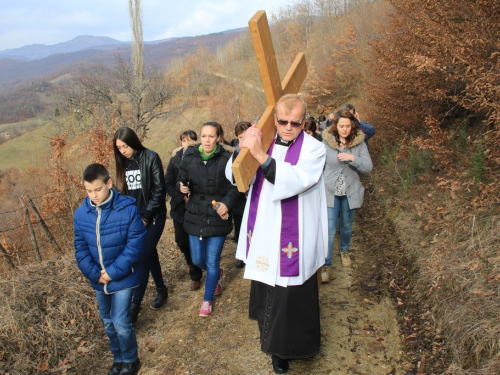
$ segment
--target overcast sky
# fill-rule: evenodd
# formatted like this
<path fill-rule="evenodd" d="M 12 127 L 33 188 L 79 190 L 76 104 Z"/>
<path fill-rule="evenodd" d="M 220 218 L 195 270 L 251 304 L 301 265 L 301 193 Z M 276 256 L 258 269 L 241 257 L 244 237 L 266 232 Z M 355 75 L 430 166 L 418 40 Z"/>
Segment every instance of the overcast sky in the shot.
<path fill-rule="evenodd" d="M 15 48 L 33 44 L 43 44 L 50 45 L 68 41 L 80 35 L 107 36 L 122 41 L 131 41 L 130 23 L 128 13 L 128 0 L 0 0 L 0 50 Z M 144 41 L 151 41 L 173 37 L 194 36 L 247 26 L 248 20 L 259 10 L 266 10 L 269 19 L 272 12 L 282 7 L 293 4 L 292 0 L 142 0 Z"/>

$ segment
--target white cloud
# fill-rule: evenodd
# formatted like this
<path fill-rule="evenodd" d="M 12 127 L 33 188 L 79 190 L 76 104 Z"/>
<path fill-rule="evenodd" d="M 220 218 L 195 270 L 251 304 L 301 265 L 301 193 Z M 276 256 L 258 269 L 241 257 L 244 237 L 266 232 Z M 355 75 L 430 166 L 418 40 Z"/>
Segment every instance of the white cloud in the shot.
<path fill-rule="evenodd" d="M 54 44 L 69 40 L 79 35 L 107 36 L 120 40 L 129 40 L 131 36 L 127 0 L 43 0 L 0 0 L 0 50 L 19 47 L 35 43 Z M 148 41 L 175 37 L 200 35 L 247 26 L 248 21 L 258 10 L 265 9 L 269 14 L 281 7 L 291 4 L 294 0 L 225 0 L 218 2 L 211 0 L 187 0 L 174 2 L 162 0 L 142 0 L 144 39 Z"/>

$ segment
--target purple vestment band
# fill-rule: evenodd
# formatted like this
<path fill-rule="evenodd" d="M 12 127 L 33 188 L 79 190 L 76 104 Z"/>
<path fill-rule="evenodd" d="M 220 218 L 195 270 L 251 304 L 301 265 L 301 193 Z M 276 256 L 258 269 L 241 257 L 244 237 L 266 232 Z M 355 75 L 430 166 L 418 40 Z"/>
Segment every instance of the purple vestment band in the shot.
<path fill-rule="evenodd" d="M 282 277 L 299 276 L 299 228 L 298 195 L 281 200 L 281 211 L 282 217 L 280 243 L 280 274 Z M 261 168 L 259 168 L 256 175 L 256 179 L 253 185 L 247 225 L 247 241 L 246 254 L 247 258 L 254 229 L 258 206 L 264 178 Z M 288 148 L 284 161 L 293 165 L 297 164 L 300 154 L 304 137 L 304 132 L 302 131 L 293 143 Z M 268 155 L 272 155 L 275 140 L 271 145 L 268 151 Z"/>

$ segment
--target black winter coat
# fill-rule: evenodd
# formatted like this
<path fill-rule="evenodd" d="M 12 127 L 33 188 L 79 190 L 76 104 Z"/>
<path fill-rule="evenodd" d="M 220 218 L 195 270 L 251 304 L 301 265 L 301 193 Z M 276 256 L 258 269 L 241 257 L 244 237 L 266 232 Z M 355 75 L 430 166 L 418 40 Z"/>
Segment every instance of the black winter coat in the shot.
<path fill-rule="evenodd" d="M 238 196 L 238 191 L 235 186 L 230 183 L 225 176 L 225 168 L 228 161 L 231 157 L 231 153 L 218 144 L 217 149 L 213 157 L 208 160 L 205 164 L 200 154 L 199 144 L 193 147 L 189 147 L 185 152 L 183 160 L 180 164 L 177 181 L 177 189 L 179 189 L 181 181 L 189 183 L 190 195 L 184 218 L 184 229 L 188 234 L 202 237 L 221 236 L 229 234 L 232 230 L 232 219 L 230 215 L 227 220 L 223 220 L 212 207 L 212 199 L 223 203 L 227 206 L 228 210 L 232 209 Z"/>
<path fill-rule="evenodd" d="M 133 159 L 136 160 L 139 165 L 141 176 L 141 185 L 143 192 L 146 205 L 146 212 L 142 218 L 149 222 L 158 217 L 166 216 L 166 202 L 165 204 L 166 192 L 165 181 L 163 173 L 163 166 L 159 156 L 156 152 L 147 149 L 137 151 L 133 156 Z M 125 184 L 125 191 L 120 193 L 127 194 L 127 185 Z"/>
<path fill-rule="evenodd" d="M 169 164 L 166 171 L 165 177 L 165 181 L 167 192 L 171 198 L 170 202 L 171 208 L 170 213 L 170 217 L 174 220 L 181 223 L 184 221 L 184 214 L 186 208 L 184 202 L 184 197 L 185 195 L 180 192 L 177 183 L 177 179 L 180 165 L 182 161 L 183 157 L 184 150 L 181 148 L 170 160 Z"/>

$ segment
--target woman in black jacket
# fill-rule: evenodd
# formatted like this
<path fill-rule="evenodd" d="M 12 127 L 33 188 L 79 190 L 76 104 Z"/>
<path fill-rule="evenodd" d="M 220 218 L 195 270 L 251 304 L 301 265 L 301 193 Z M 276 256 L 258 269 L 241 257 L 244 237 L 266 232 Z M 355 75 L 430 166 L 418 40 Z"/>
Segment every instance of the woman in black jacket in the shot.
<path fill-rule="evenodd" d="M 189 272 L 191 280 L 190 289 L 193 291 L 200 289 L 200 281 L 202 277 L 202 269 L 193 264 L 189 244 L 189 237 L 183 228 L 184 216 L 188 199 L 187 195 L 181 193 L 176 185 L 178 175 L 179 167 L 183 159 L 186 149 L 197 141 L 197 134 L 191 130 L 186 130 L 180 136 L 182 147 L 170 160 L 165 176 L 166 189 L 171 198 L 170 202 L 171 206 L 170 216 L 173 220 L 175 235 L 175 242 L 185 257 L 187 265 L 189 266 Z"/>
<path fill-rule="evenodd" d="M 185 151 L 183 160 L 180 165 L 177 182 L 177 186 L 181 193 L 190 195 L 184 218 L 184 230 L 188 233 L 192 259 L 193 263 L 206 271 L 206 279 L 204 297 L 199 316 L 209 316 L 212 311 L 213 296 L 221 293 L 223 271 L 220 267 L 220 259 L 223 245 L 226 237 L 232 230 L 232 221 L 228 211 L 233 208 L 239 192 L 225 177 L 225 167 L 231 155 L 219 142 L 221 138 L 222 130 L 220 124 L 213 122 L 205 122 L 200 130 L 201 144 L 189 148 Z M 214 209 L 213 202 L 219 204 Z"/>
<path fill-rule="evenodd" d="M 154 280 L 157 292 L 156 298 L 150 303 L 150 308 L 154 310 L 158 309 L 168 300 L 168 290 L 163 278 L 157 250 L 157 246 L 165 226 L 166 218 L 166 206 L 165 202 L 166 190 L 162 162 L 157 153 L 144 147 L 136 134 L 131 128 L 123 127 L 118 129 L 114 136 L 113 146 L 116 166 L 116 173 L 117 187 L 120 192 L 136 199 L 136 204 L 142 217 L 144 225 L 147 229 L 145 248 L 138 265 L 141 275 L 140 285 L 135 289 L 131 309 L 131 320 L 136 323 L 142 301 L 148 283 L 150 271 Z"/>

